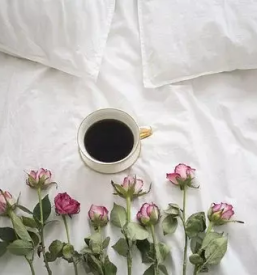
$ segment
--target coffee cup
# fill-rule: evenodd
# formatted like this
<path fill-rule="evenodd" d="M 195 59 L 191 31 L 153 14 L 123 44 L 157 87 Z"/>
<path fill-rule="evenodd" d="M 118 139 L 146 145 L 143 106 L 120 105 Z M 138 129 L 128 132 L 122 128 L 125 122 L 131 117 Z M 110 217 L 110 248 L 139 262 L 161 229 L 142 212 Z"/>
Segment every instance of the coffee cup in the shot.
<path fill-rule="evenodd" d="M 97 172 L 111 174 L 120 172 L 128 168 L 134 164 L 140 155 L 141 147 L 141 139 L 148 137 L 152 134 L 152 130 L 150 126 L 143 127 L 139 127 L 134 119 L 127 113 L 121 110 L 112 108 L 104 108 L 96 111 L 90 114 L 84 119 L 80 125 L 77 138 L 79 150 L 82 159 L 86 165 Z"/>

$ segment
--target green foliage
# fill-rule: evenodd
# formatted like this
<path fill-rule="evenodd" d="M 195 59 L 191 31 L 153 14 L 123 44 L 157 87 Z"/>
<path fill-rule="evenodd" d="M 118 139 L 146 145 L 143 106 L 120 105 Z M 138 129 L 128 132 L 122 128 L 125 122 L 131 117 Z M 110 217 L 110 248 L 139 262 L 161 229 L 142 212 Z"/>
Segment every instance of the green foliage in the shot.
<path fill-rule="evenodd" d="M 162 225 L 163 233 L 164 235 L 171 234 L 175 233 L 176 230 L 178 225 L 178 222 L 176 217 L 173 216 L 175 215 L 170 214 L 162 221 Z"/>
<path fill-rule="evenodd" d="M 22 256 L 26 256 L 32 252 L 34 248 L 32 242 L 31 242 L 24 240 L 16 240 L 7 246 L 7 250 L 11 253 L 15 255 Z"/>
<path fill-rule="evenodd" d="M 203 212 L 199 212 L 192 215 L 187 219 L 185 227 L 187 236 L 190 238 L 196 237 L 199 233 L 204 232 L 206 228 L 206 222 L 205 213 Z"/>
<path fill-rule="evenodd" d="M 119 228 L 123 228 L 123 227 L 126 223 L 126 209 L 123 207 L 114 203 L 114 205 L 110 215 L 110 220 L 113 225 Z"/>
<path fill-rule="evenodd" d="M 47 195 L 42 199 L 41 203 L 42 201 L 43 218 L 43 223 L 45 223 L 49 217 L 51 213 L 51 204 L 49 199 L 49 195 Z M 38 203 L 35 207 L 33 211 L 33 216 L 35 221 L 40 222 L 41 220 L 40 207 L 40 203 Z"/>

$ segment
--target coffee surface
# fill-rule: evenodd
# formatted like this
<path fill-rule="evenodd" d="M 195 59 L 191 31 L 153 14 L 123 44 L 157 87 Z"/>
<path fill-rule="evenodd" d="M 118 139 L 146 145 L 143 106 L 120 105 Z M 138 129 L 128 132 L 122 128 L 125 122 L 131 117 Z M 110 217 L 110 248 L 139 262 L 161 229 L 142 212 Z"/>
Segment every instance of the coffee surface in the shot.
<path fill-rule="evenodd" d="M 93 124 L 87 131 L 85 135 L 84 140 L 85 147 L 90 156 L 99 161 L 110 163 L 111 162 L 115 162 L 123 159 L 128 156 L 131 151 L 133 147 L 134 141 L 134 137 L 132 132 L 128 126 L 124 123 L 118 120 L 112 119 L 104 119 Z"/>

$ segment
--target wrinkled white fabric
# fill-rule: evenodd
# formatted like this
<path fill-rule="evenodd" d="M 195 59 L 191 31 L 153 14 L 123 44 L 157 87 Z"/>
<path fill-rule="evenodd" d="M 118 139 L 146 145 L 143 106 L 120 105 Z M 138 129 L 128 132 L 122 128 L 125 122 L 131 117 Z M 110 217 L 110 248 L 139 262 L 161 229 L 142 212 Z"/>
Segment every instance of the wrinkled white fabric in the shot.
<path fill-rule="evenodd" d="M 98 74 L 114 11 L 115 4 L 115 0 L 57 0 L 53 1 L 41 0 L 28 0 L 24 1 L 14 0 L 1 0 L 0 5 L 0 50 L 10 54 L 32 60 L 77 76 L 96 78 Z"/>
<path fill-rule="evenodd" d="M 167 0 L 138 0 L 138 6 L 141 41 L 141 46 L 143 62 L 144 82 L 145 87 L 156 87 L 171 83 L 194 78 L 199 76 L 238 69 L 248 69 L 257 68 L 257 20 L 256 16 L 257 12 L 256 0 L 207 0 L 209 1 L 201 0 L 196 1 L 186 0 L 177 0 L 173 1 Z"/>
<path fill-rule="evenodd" d="M 187 216 L 198 211 L 207 210 L 212 202 L 229 202 L 235 206 L 235 219 L 245 220 L 245 225 L 233 224 L 222 226 L 219 230 L 228 233 L 229 243 L 227 254 L 220 265 L 210 269 L 209 275 L 255 275 L 257 267 L 256 257 L 257 227 L 256 213 L 257 173 L 256 165 L 257 159 L 257 110 L 256 106 L 257 98 L 256 88 L 257 70 L 218 74 L 156 89 L 143 89 L 136 1 L 125 0 L 118 4 L 113 24 L 107 44 L 102 67 L 97 84 L 79 79 L 35 63 L 0 54 L 0 153 L 0 186 L 17 196 L 21 190 L 21 203 L 31 208 L 37 203 L 37 197 L 35 191 L 28 188 L 25 183 L 26 175 L 24 171 L 44 167 L 52 170 L 54 179 L 58 184 L 58 191 L 53 186 L 49 191 L 51 202 L 57 193 L 66 191 L 81 203 L 81 212 L 69 221 L 71 240 L 78 251 L 84 246 L 83 238 L 91 234 L 87 219 L 87 213 L 92 203 L 106 206 L 110 210 L 115 202 L 124 205 L 124 201 L 112 195 L 111 179 L 119 183 L 128 173 L 135 174 L 144 179 L 148 187 L 151 181 L 153 186 L 151 193 L 133 203 L 132 215 L 133 219 L 143 202 L 154 202 L 164 210 L 170 202 L 182 204 L 181 190 L 165 180 L 166 172 L 171 172 L 177 163 L 184 162 L 195 168 L 197 182 L 200 186 L 199 190 L 188 190 Z M 128 170 L 116 175 L 104 175 L 96 173 L 85 166 L 79 156 L 76 138 L 78 128 L 83 118 L 92 111 L 104 107 L 120 108 L 130 113 L 140 125 L 152 125 L 154 132 L 153 136 L 142 141 L 142 152 L 137 162 Z M 182 275 L 182 251 L 184 244 L 182 229 L 180 224 L 178 230 L 173 236 L 163 236 L 161 228 L 157 227 L 158 239 L 167 243 L 171 249 L 171 254 L 166 263 L 170 275 Z M 29 275 L 29 268 L 24 259 L 6 254 L 0 261 L 1 275 Z M 46 228 L 46 246 L 56 239 L 67 240 L 63 225 L 61 221 Z M 73 275 L 73 266 L 59 260 L 51 265 L 54 274 Z M 126 260 L 115 253 L 110 246 L 108 252 L 111 259 L 118 267 L 118 275 L 125 275 Z M 139 253 L 135 249 L 132 275 L 142 275 L 147 266 L 141 263 Z M 111 246 L 121 237 L 120 230 L 109 225 L 104 233 L 111 236 Z M 35 256 L 36 275 L 46 274 L 42 261 Z M 0 218 L 0 226 L 11 224 L 6 219 Z M 188 274 L 192 274 L 192 266 L 188 263 Z M 60 220 L 53 212 L 50 218 Z M 80 274 L 85 274 L 81 267 Z"/>

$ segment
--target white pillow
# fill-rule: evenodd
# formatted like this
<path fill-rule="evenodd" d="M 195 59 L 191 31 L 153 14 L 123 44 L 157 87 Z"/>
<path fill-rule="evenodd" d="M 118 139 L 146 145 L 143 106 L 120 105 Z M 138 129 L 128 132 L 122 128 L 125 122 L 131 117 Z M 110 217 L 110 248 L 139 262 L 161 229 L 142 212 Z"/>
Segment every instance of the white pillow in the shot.
<path fill-rule="evenodd" d="M 102 58 L 114 11 L 115 0 L 0 0 L 0 51 L 39 62 L 43 64 L 77 76 L 89 76 L 95 79 L 97 76 Z"/>
<path fill-rule="evenodd" d="M 163 85 L 197 77 L 199 76 L 238 69 L 248 69 L 257 68 L 257 0 L 251 0 L 146 0 L 139 0 L 139 7 L 138 5 L 142 55 L 143 63 L 143 74 L 145 87 L 157 87 Z"/>

